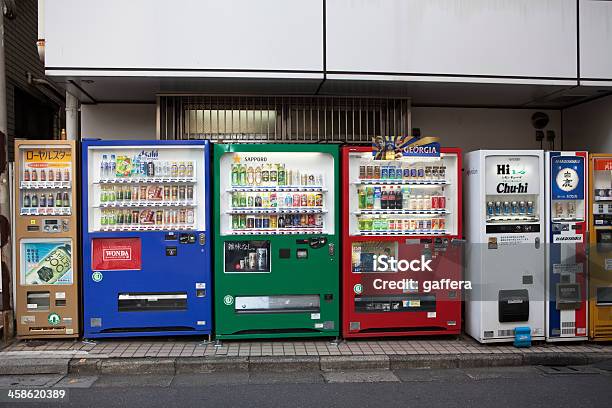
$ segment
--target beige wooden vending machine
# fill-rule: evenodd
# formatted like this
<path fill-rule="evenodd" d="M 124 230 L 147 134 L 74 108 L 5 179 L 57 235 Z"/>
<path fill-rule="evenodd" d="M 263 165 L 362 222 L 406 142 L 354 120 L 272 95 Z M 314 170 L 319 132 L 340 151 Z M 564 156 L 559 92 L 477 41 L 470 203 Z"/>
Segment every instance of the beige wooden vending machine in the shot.
<path fill-rule="evenodd" d="M 75 141 L 51 141 L 41 140 L 37 141 L 15 141 L 15 227 L 15 307 L 17 336 L 21 338 L 79 337 L 79 314 L 77 244 L 78 231 L 77 227 L 76 160 Z"/>

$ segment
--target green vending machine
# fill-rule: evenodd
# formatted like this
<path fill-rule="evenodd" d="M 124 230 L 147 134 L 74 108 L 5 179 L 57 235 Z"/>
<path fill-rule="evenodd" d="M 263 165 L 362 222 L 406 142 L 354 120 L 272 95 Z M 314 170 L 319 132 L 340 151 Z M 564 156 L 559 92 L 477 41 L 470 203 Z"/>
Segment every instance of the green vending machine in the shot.
<path fill-rule="evenodd" d="M 307 144 L 219 144 L 214 146 L 214 191 L 215 249 L 214 278 L 216 339 L 230 339 L 338 336 L 340 327 L 339 318 L 339 209 L 338 203 L 339 165 L 338 146 Z"/>

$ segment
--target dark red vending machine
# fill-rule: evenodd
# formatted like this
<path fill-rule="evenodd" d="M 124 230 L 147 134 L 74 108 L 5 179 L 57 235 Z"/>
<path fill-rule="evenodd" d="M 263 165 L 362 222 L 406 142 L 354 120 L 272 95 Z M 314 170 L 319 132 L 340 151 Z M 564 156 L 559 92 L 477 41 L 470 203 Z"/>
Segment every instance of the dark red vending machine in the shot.
<path fill-rule="evenodd" d="M 402 148 L 390 148 L 388 152 L 374 151 L 372 147 L 345 146 L 342 151 L 343 225 L 343 337 L 354 337 L 459 334 L 461 330 L 462 261 L 461 188 L 461 150 L 457 148 L 440 148 L 437 143 L 421 144 L 413 140 Z"/>

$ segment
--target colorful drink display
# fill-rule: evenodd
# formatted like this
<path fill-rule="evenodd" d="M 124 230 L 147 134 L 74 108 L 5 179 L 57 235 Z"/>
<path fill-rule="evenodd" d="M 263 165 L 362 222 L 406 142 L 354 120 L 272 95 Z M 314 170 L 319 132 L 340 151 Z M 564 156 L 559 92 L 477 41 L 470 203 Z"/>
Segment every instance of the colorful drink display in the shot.
<path fill-rule="evenodd" d="M 232 195 L 232 209 L 240 209 L 287 209 L 323 209 L 323 194 L 319 192 L 297 192 L 289 192 L 285 193 L 281 192 L 257 192 L 253 193 L 249 192 L 234 192 Z"/>
<path fill-rule="evenodd" d="M 534 205 L 534 201 L 517 200 L 515 201 L 498 201 L 488 200 L 486 205 L 487 211 L 487 219 L 493 219 L 497 217 L 507 218 L 526 217 L 532 218 L 535 217 Z M 567 210 L 572 212 L 572 217 L 574 217 L 576 210 L 573 205 Z M 562 210 L 562 206 L 556 206 L 556 211 Z M 559 214 L 560 217 L 563 214 Z"/>
<path fill-rule="evenodd" d="M 446 198 L 443 193 L 443 189 L 419 188 L 404 186 L 383 185 L 379 186 L 358 186 L 358 208 L 361 210 L 406 210 L 415 211 L 446 210 Z"/>
<path fill-rule="evenodd" d="M 20 214 L 25 215 L 67 215 L 70 213 L 71 201 L 71 195 L 69 190 L 71 186 L 71 176 L 70 163 L 53 163 L 37 162 L 35 163 L 27 163 L 21 175 L 21 209 Z M 41 167 L 33 167 L 37 165 Z"/>
<path fill-rule="evenodd" d="M 100 229 L 122 230 L 195 229 L 195 162 L 188 160 L 159 160 L 140 153 L 132 156 L 121 154 L 102 154 L 99 170 L 101 182 L 97 191 L 100 210 Z"/>
<path fill-rule="evenodd" d="M 424 218 L 420 217 L 416 218 L 382 217 L 359 217 L 358 222 L 358 228 L 362 234 L 377 233 L 385 233 L 426 234 L 430 233 L 439 234 L 445 232 L 446 226 L 446 221 L 443 217 L 429 218 Z"/>
<path fill-rule="evenodd" d="M 323 178 L 322 174 L 300 171 L 299 169 L 287 168 L 285 164 L 275 163 L 254 165 L 246 164 L 233 164 L 231 171 L 231 184 L 233 188 L 252 187 L 272 188 L 279 191 L 231 191 L 231 226 L 234 231 L 247 230 L 268 230 L 272 232 L 281 230 L 290 233 L 323 228 L 324 194 L 321 190 L 323 186 Z M 259 214 L 265 211 L 269 214 Z M 317 187 L 319 191 L 312 190 Z"/>
<path fill-rule="evenodd" d="M 194 185 L 178 184 L 124 185 L 106 184 L 100 187 L 99 198 L 101 205 L 106 206 L 127 206 L 138 205 L 143 202 L 151 202 L 155 204 L 174 205 L 187 204 L 193 202 L 194 198 Z"/>
<path fill-rule="evenodd" d="M 259 186 L 264 187 L 287 186 L 287 187 L 294 186 L 298 187 L 313 186 L 321 187 L 323 183 L 323 176 L 319 173 L 302 172 L 297 169 L 290 169 L 286 168 L 285 164 L 277 163 L 272 164 L 259 164 L 255 165 L 239 164 L 233 164 L 231 170 L 231 183 L 232 187 L 248 187 Z"/>
<path fill-rule="evenodd" d="M 154 160 L 140 154 L 132 156 L 109 154 L 103 154 L 100 163 L 100 179 L 122 179 L 181 178 L 194 178 L 194 161 L 170 161 Z"/>
<path fill-rule="evenodd" d="M 195 220 L 194 208 L 166 209 L 119 209 L 111 208 L 101 210 L 101 224 L 102 228 L 123 229 L 138 229 L 142 227 L 155 227 L 155 229 L 167 227 L 169 228 L 182 227 L 187 229 L 193 227 Z"/>
<path fill-rule="evenodd" d="M 323 218 L 322 214 L 274 214 L 268 215 L 246 214 L 236 214 L 231 216 L 232 229 L 237 230 L 276 230 L 283 229 L 299 231 L 305 229 L 323 228 Z"/>
<path fill-rule="evenodd" d="M 359 165 L 357 188 L 357 227 L 361 235 L 394 234 L 416 234 L 423 235 L 444 233 L 446 229 L 447 200 L 445 195 L 446 171 L 446 165 L 439 163 L 409 163 L 391 162 L 378 164 L 374 162 Z"/>
<path fill-rule="evenodd" d="M 434 181 L 444 181 L 446 176 L 446 165 L 414 163 L 405 163 L 400 164 L 394 163 L 392 164 L 368 164 L 359 166 L 359 180 L 397 180 L 421 182 Z"/>

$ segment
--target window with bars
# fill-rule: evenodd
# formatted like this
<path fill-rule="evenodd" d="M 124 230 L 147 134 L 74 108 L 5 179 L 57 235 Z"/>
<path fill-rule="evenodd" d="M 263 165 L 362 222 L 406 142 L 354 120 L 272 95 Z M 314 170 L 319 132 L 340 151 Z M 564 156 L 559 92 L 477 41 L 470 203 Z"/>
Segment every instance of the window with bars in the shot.
<path fill-rule="evenodd" d="M 392 98 L 335 97 L 317 96 L 265 96 L 159 95 L 158 100 L 158 126 L 159 138 L 163 140 L 179 140 L 206 139 L 216 141 L 241 142 L 254 142 L 313 143 L 328 142 L 371 143 L 372 138 L 379 135 L 407 135 L 411 133 L 410 99 Z"/>

